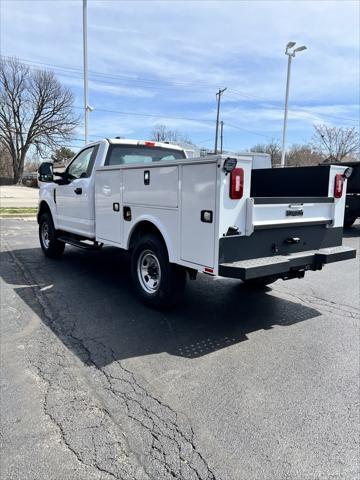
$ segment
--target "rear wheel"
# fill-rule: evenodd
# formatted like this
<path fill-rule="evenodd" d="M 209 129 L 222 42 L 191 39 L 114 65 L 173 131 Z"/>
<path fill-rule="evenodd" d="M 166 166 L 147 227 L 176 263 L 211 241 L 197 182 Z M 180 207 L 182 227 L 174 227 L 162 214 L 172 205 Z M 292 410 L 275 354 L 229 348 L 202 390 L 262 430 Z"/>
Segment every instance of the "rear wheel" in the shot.
<path fill-rule="evenodd" d="M 159 308 L 171 306 L 179 302 L 183 295 L 185 284 L 185 270 L 177 265 L 169 263 L 166 247 L 163 241 L 155 235 L 147 235 L 138 241 L 132 253 L 131 264 L 132 277 L 135 289 L 138 295 L 144 303 L 155 308 Z"/>
<path fill-rule="evenodd" d="M 344 222 L 344 227 L 346 228 L 350 228 L 356 220 L 357 217 L 355 216 L 345 215 Z"/>
<path fill-rule="evenodd" d="M 65 244 L 57 239 L 56 231 L 54 225 L 52 218 L 50 213 L 46 212 L 41 215 L 39 222 L 39 238 L 41 247 L 45 255 L 50 258 L 58 258 L 64 253 Z"/>
<path fill-rule="evenodd" d="M 278 277 L 274 275 L 270 275 L 268 276 L 262 277 L 246 280 L 244 282 L 245 285 L 255 289 L 257 288 L 260 289 L 265 287 L 270 284 L 274 283 L 278 278 Z"/>

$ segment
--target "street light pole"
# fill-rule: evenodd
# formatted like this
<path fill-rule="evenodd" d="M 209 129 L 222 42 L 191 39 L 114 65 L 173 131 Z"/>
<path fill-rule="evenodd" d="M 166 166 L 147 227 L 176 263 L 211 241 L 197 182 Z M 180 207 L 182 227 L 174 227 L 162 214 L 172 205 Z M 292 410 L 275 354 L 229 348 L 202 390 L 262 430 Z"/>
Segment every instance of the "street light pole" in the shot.
<path fill-rule="evenodd" d="M 287 121 L 288 111 L 288 107 L 289 87 L 290 81 L 291 67 L 292 55 L 288 55 L 287 80 L 286 84 L 285 105 L 284 117 L 283 128 L 282 149 L 281 162 L 281 167 L 285 167 L 285 155 L 286 135 Z"/>
<path fill-rule="evenodd" d="M 85 144 L 89 143 L 88 142 L 88 117 L 89 113 L 88 98 L 88 69 L 87 46 L 87 0 L 83 0 L 83 67 L 84 71 L 83 75 L 84 79 L 84 128 Z"/>
<path fill-rule="evenodd" d="M 215 140 L 215 144 L 214 153 L 217 154 L 218 138 L 219 123 L 220 107 L 221 95 L 228 89 L 226 88 L 222 89 L 218 89 L 220 90 L 216 93 L 217 101 L 217 110 L 216 127 Z"/>
<path fill-rule="evenodd" d="M 284 116 L 283 129 L 282 146 L 281 163 L 281 167 L 285 167 L 285 159 L 286 137 L 287 124 L 288 110 L 288 103 L 290 82 L 291 70 L 291 66 L 292 58 L 294 58 L 297 52 L 304 50 L 308 47 L 302 46 L 295 49 L 291 50 L 296 44 L 296 42 L 288 42 L 286 48 L 285 53 L 288 57 L 287 78 L 286 84 L 285 103 Z"/>

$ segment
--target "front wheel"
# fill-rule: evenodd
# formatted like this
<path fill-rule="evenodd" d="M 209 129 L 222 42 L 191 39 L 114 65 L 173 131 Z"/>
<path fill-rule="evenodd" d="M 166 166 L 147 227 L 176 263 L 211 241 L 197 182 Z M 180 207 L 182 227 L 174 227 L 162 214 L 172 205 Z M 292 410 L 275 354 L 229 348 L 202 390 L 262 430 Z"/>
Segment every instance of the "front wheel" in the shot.
<path fill-rule="evenodd" d="M 39 238 L 41 247 L 45 255 L 50 258 L 58 258 L 64 253 L 65 244 L 57 239 L 56 231 L 54 225 L 51 214 L 46 212 L 41 215 L 39 222 Z"/>
<path fill-rule="evenodd" d="M 183 295 L 185 284 L 185 270 L 177 265 L 170 263 L 164 242 L 158 237 L 154 235 L 148 235 L 140 239 L 133 250 L 131 260 L 131 269 L 133 282 L 137 293 L 143 302 L 152 307 L 159 308 L 171 306 L 179 302 Z"/>

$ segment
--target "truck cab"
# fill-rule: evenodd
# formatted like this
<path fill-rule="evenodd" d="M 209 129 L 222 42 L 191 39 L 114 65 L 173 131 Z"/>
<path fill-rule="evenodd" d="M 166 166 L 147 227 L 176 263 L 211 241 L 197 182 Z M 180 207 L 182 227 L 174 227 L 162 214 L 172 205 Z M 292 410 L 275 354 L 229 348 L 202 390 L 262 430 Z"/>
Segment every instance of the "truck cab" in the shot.
<path fill-rule="evenodd" d="M 40 182 L 40 205 L 43 200 L 50 209 L 56 229 L 62 230 L 83 236 L 93 240 L 96 236 L 95 219 L 95 173 L 96 169 L 105 165 L 130 165 L 136 163 L 148 163 L 187 158 L 185 150 L 178 146 L 167 143 L 125 139 L 109 139 L 91 143 L 77 153 L 64 172 L 54 172 L 54 181 L 49 183 Z"/>

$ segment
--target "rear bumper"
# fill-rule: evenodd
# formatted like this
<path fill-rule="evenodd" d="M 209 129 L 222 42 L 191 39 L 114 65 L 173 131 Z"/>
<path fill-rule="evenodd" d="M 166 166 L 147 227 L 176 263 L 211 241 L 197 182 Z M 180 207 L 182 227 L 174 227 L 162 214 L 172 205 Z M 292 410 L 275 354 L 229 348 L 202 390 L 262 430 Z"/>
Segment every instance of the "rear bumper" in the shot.
<path fill-rule="evenodd" d="M 223 263 L 219 265 L 219 275 L 224 277 L 237 278 L 244 280 L 248 280 L 263 277 L 270 275 L 275 275 L 281 278 L 292 278 L 301 276 L 305 270 L 319 270 L 325 264 L 351 259 L 356 257 L 356 250 L 351 248 L 340 246 L 302 252 L 291 253 L 286 255 L 276 255 L 253 259 L 237 261 L 230 263 Z"/>

